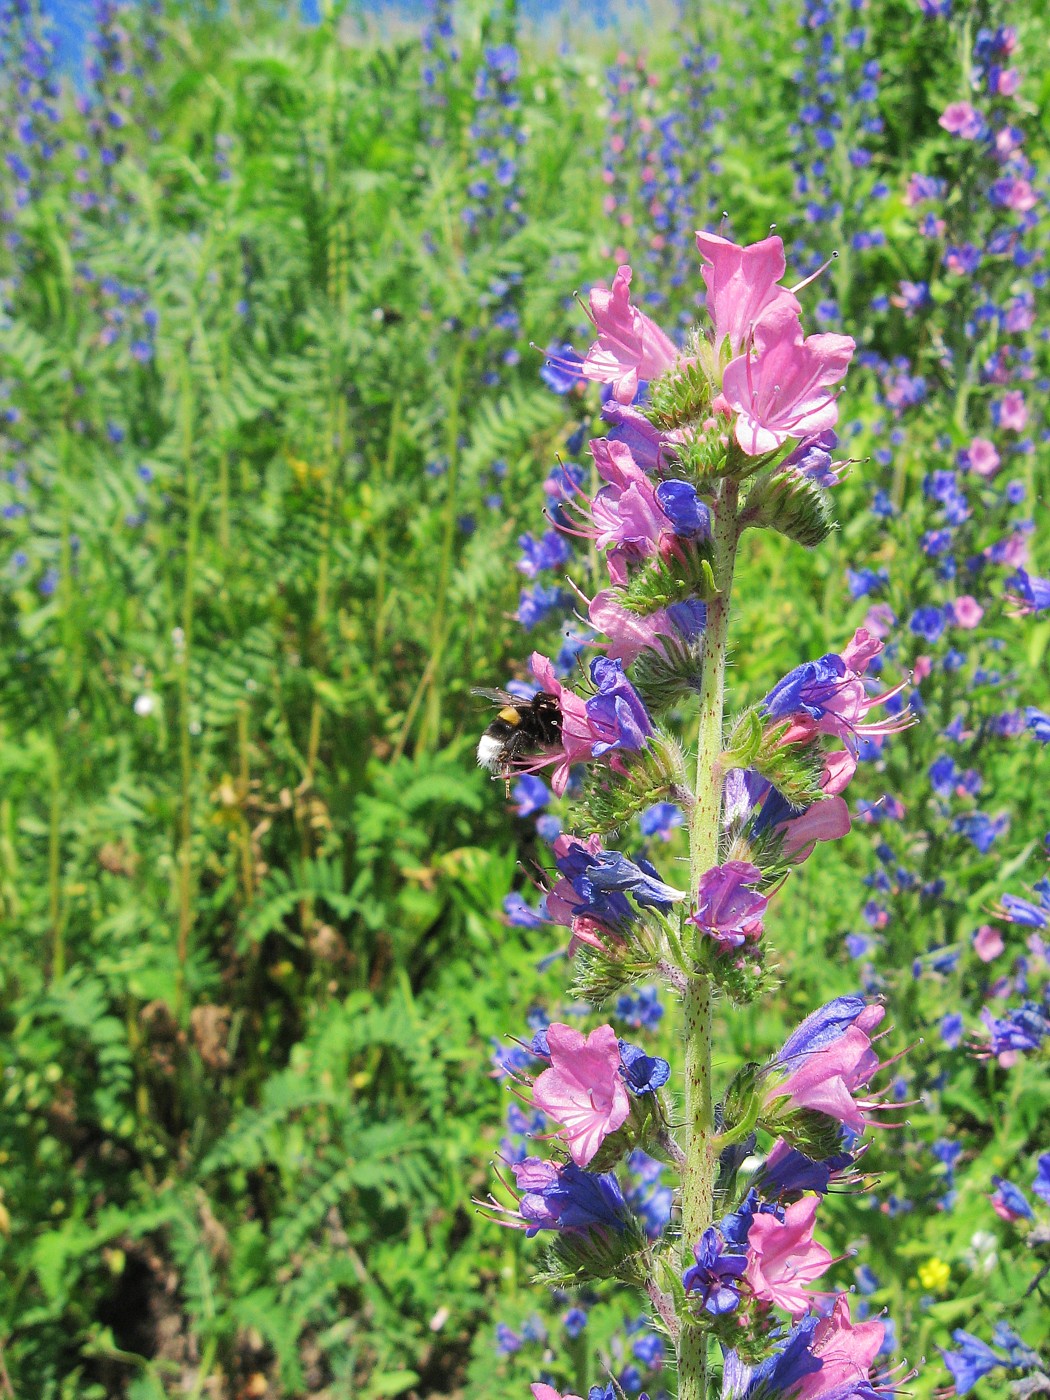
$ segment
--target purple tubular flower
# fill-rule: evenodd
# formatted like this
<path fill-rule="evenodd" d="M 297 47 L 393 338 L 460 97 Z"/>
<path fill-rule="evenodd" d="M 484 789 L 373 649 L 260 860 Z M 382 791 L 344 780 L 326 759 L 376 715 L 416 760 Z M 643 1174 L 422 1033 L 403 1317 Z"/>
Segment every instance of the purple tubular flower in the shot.
<path fill-rule="evenodd" d="M 715 1316 L 733 1311 L 740 1303 L 740 1280 L 747 1266 L 746 1254 L 725 1254 L 723 1243 L 714 1227 L 708 1227 L 693 1250 L 696 1263 L 684 1271 L 682 1279 L 686 1292 L 697 1294 L 705 1311 Z"/>
<path fill-rule="evenodd" d="M 707 614 L 706 605 L 698 600 L 692 599 L 670 604 L 666 610 L 666 614 L 682 638 L 687 642 L 697 640 L 705 631 Z"/>
<path fill-rule="evenodd" d="M 637 464 L 647 470 L 654 470 L 665 463 L 662 437 L 658 429 L 636 408 L 619 404 L 611 398 L 601 409 L 602 417 L 613 425 L 608 436 L 610 440 L 624 443 L 628 446 Z"/>
<path fill-rule="evenodd" d="M 613 850 L 603 850 L 589 857 L 583 877 L 591 892 L 631 894 L 639 905 L 652 907 L 667 908 L 686 897 L 685 893 L 662 882 L 655 867 L 643 858 L 634 863 L 621 853 Z"/>
<path fill-rule="evenodd" d="M 1000 902 L 999 912 L 1007 922 L 1032 928 L 1046 928 L 1050 922 L 1050 879 L 1041 881 L 1032 889 L 1039 897 L 1041 908 L 1023 898 L 1008 894 L 1003 896 Z"/>
<path fill-rule="evenodd" d="M 1047 923 L 1047 915 L 1027 901 L 1012 895 L 1004 895 L 1001 901 L 1001 907 L 1008 922 L 1030 927 L 1045 927 Z"/>
<path fill-rule="evenodd" d="M 649 1332 L 633 1342 L 632 1353 L 637 1361 L 651 1370 L 660 1368 L 663 1362 L 664 1350 L 663 1340 L 657 1333 Z"/>
<path fill-rule="evenodd" d="M 668 802 L 660 802 L 646 809 L 639 817 L 639 827 L 644 836 L 658 836 L 665 841 L 670 839 L 672 831 L 684 824 L 684 816 L 681 810 L 676 804 Z"/>
<path fill-rule="evenodd" d="M 1033 1193 L 1050 1206 L 1050 1152 L 1043 1152 L 1037 1160 L 1037 1172 L 1032 1184 Z"/>
<path fill-rule="evenodd" d="M 621 1234 L 627 1225 L 626 1204 L 614 1175 L 587 1172 L 570 1162 L 560 1166 L 537 1158 L 528 1158 L 511 1166 L 518 1187 L 522 1192 L 518 1213 L 527 1236 L 531 1237 L 543 1229 L 587 1232 L 593 1229 L 609 1229 Z"/>
<path fill-rule="evenodd" d="M 735 1211 L 726 1213 L 718 1223 L 718 1229 L 729 1248 L 746 1249 L 749 1231 L 755 1214 L 760 1208 L 758 1190 L 753 1186 Z"/>
<path fill-rule="evenodd" d="M 689 538 L 708 538 L 710 534 L 710 511 L 698 498 L 695 487 L 690 483 L 678 480 L 667 480 L 658 485 L 655 492 L 657 502 L 677 535 Z"/>
<path fill-rule="evenodd" d="M 762 932 L 762 918 L 769 899 L 750 888 L 761 880 L 761 871 L 749 862 L 732 861 L 708 870 L 700 879 L 697 892 L 697 909 L 688 919 L 725 948 L 739 947 L 747 941 L 757 941 Z"/>
<path fill-rule="evenodd" d="M 958 1352 L 941 1351 L 942 1358 L 953 1379 L 957 1396 L 963 1396 L 971 1390 L 978 1380 L 995 1368 L 1007 1364 L 988 1345 L 963 1329 L 956 1329 L 952 1334 L 952 1339 L 960 1348 Z"/>
<path fill-rule="evenodd" d="M 566 593 L 555 584 L 548 587 L 538 585 L 533 589 L 520 591 L 519 606 L 515 616 L 516 620 L 528 631 L 535 627 L 552 612 L 566 603 Z"/>
<path fill-rule="evenodd" d="M 496 1349 L 499 1354 L 507 1356 L 513 1355 L 522 1348 L 523 1344 L 522 1338 L 511 1329 L 507 1324 L 500 1322 L 496 1329 Z"/>
<path fill-rule="evenodd" d="M 780 680 L 762 701 L 762 708 L 768 717 L 775 720 L 785 718 L 793 714 L 804 713 L 817 720 L 824 716 L 826 704 L 839 693 L 847 668 L 841 657 L 835 654 L 826 654 L 817 660 L 805 663 L 795 668 Z"/>
<path fill-rule="evenodd" d="M 815 1161 L 795 1148 L 789 1147 L 780 1140 L 774 1147 L 756 1179 L 756 1185 L 766 1199 L 784 1202 L 790 1197 L 800 1196 L 806 1192 L 812 1191 L 822 1196 L 827 1195 L 832 1177 L 846 1171 L 853 1163 L 853 1156 L 847 1152 L 840 1152 L 822 1162 Z"/>
<path fill-rule="evenodd" d="M 940 1034 L 947 1049 L 956 1049 L 961 1042 L 964 1025 L 962 1016 L 958 1013 L 947 1013 L 942 1019 L 939 1026 Z"/>
<path fill-rule="evenodd" d="M 571 551 L 569 542 L 559 530 L 552 529 L 545 532 L 539 540 L 527 533 L 520 536 L 518 541 L 522 554 L 518 562 L 518 570 L 531 579 L 535 579 L 540 572 L 559 569 L 568 561 Z"/>
<path fill-rule="evenodd" d="M 546 917 L 545 906 L 543 900 L 535 910 L 528 904 L 519 893 L 513 892 L 504 897 L 503 906 L 505 918 L 510 925 L 523 928 L 534 929 L 542 927 L 550 921 Z"/>
<path fill-rule="evenodd" d="M 621 662 L 598 656 L 591 664 L 590 673 L 598 693 L 585 703 L 586 714 L 596 737 L 592 749 L 592 756 L 599 757 L 613 750 L 640 751 L 653 733 L 652 723 L 643 701 L 626 676 Z"/>
<path fill-rule="evenodd" d="M 1006 588 L 1012 591 L 1015 599 L 1024 613 L 1031 613 L 1043 611 L 1050 607 L 1050 580 L 1031 576 L 1024 568 L 1020 568 L 1005 581 Z"/>
<path fill-rule="evenodd" d="M 855 994 L 836 998 L 809 1015 L 786 1041 L 776 1057 L 775 1063 L 781 1065 L 788 1064 L 796 1057 L 810 1055 L 831 1045 L 851 1027 L 866 1009 L 868 1002 L 863 996 Z"/>
<path fill-rule="evenodd" d="M 818 485 L 826 488 L 836 485 L 838 480 L 832 468 L 832 453 L 838 442 L 836 433 L 831 429 L 803 440 L 781 464 L 781 469 L 791 467 L 811 478 Z"/>
<path fill-rule="evenodd" d="M 582 1308 L 572 1307 L 564 1315 L 562 1320 L 565 1331 L 569 1338 L 574 1340 L 581 1335 L 587 1324 L 587 1314 Z"/>
<path fill-rule="evenodd" d="M 551 799 L 551 794 L 545 783 L 534 774 L 522 774 L 516 781 L 512 790 L 512 798 L 515 804 L 516 813 L 520 818 L 532 815 L 546 807 Z"/>
<path fill-rule="evenodd" d="M 1034 1213 L 1030 1204 L 1022 1191 L 1007 1179 L 999 1176 L 992 1176 L 992 1182 L 996 1189 L 992 1198 L 993 1207 L 1002 1217 L 1013 1220 L 1033 1218 Z"/>
<path fill-rule="evenodd" d="M 976 811 L 956 818 L 952 823 L 952 830 L 968 839 L 982 855 L 988 852 L 996 840 L 1009 826 L 1009 818 L 1005 813 L 994 820 L 982 812 Z"/>
<path fill-rule="evenodd" d="M 1039 742 L 1045 744 L 1050 743 L 1050 715 L 1034 707 L 1026 707 L 1024 713 L 1026 726 Z"/>
<path fill-rule="evenodd" d="M 823 1362 L 810 1350 L 814 1332 L 820 1320 L 818 1316 L 812 1315 L 805 1318 L 792 1329 L 785 1344 L 754 1369 L 743 1364 L 735 1352 L 729 1351 L 725 1357 L 722 1394 L 723 1400 L 748 1400 L 752 1396 L 781 1396 L 795 1390 L 805 1377 L 821 1370 Z"/>
<path fill-rule="evenodd" d="M 946 628 L 946 616 L 942 609 L 930 606 L 925 606 L 916 609 L 911 618 L 909 624 L 910 630 L 930 643 L 937 640 Z"/>
<path fill-rule="evenodd" d="M 991 1053 L 997 1056 L 1009 1051 L 1031 1052 L 1039 1049 L 1043 1042 L 1050 1034 L 1050 1020 L 1042 1007 L 1037 1002 L 1027 1001 L 1001 1018 L 994 1018 L 986 1008 L 981 1014 L 981 1018 L 989 1032 Z"/>
<path fill-rule="evenodd" d="M 640 1047 L 620 1039 L 619 1045 L 623 1078 L 629 1090 L 636 1095 L 655 1092 L 667 1082 L 670 1074 L 670 1067 L 667 1061 L 659 1057 L 648 1056 Z"/>
<path fill-rule="evenodd" d="M 1024 1370 L 1034 1369 L 1042 1364 L 1038 1354 L 1027 1345 L 1007 1323 L 1000 1321 L 993 1330 L 992 1339 L 994 1344 L 1007 1352 L 1010 1366 Z"/>

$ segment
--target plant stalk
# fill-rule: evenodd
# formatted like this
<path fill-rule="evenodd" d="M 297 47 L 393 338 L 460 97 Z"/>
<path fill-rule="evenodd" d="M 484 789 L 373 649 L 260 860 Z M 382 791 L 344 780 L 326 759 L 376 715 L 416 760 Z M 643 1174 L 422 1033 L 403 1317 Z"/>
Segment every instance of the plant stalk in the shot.
<path fill-rule="evenodd" d="M 725 479 L 718 490 L 712 529 L 713 568 L 718 594 L 708 606 L 700 682 L 695 805 L 690 820 L 690 889 L 694 896 L 701 876 L 718 861 L 723 775 L 721 767 L 727 634 L 731 587 L 739 531 L 737 482 Z M 692 1249 L 712 1221 L 717 1159 L 711 1065 L 712 987 L 706 976 L 689 976 L 684 994 L 685 1162 L 682 1171 L 682 1268 L 692 1263 Z M 685 1317 L 678 1340 L 679 1400 L 707 1400 L 707 1333 Z"/>

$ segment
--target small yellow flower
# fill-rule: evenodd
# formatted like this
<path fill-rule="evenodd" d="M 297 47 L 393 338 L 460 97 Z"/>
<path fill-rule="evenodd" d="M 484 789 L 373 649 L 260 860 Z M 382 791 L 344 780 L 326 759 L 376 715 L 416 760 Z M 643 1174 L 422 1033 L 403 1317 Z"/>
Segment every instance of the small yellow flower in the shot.
<path fill-rule="evenodd" d="M 950 1281 L 950 1266 L 938 1258 L 933 1257 L 918 1268 L 918 1279 L 924 1289 L 939 1293 L 944 1292 Z"/>

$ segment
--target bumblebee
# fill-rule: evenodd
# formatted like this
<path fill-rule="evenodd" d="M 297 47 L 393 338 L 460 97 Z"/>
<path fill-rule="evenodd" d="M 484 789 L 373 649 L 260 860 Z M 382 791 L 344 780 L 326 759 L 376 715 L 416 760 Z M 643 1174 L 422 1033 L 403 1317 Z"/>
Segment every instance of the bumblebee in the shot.
<path fill-rule="evenodd" d="M 502 707 L 481 736 L 477 749 L 477 764 L 507 781 L 514 761 L 520 757 L 558 746 L 561 740 L 562 718 L 557 697 L 541 690 L 531 700 L 523 701 L 502 690 L 475 689 L 472 693 L 484 696 Z"/>

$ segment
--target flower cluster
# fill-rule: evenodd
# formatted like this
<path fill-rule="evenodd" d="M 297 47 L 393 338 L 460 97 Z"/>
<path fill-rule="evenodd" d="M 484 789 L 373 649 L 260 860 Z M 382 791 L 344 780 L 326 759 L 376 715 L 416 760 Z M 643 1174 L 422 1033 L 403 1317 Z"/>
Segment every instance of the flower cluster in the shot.
<path fill-rule="evenodd" d="M 561 661 L 533 652 L 530 684 L 515 683 L 536 729 L 511 743 L 506 732 L 525 725 L 525 709 L 504 709 L 479 744 L 479 761 L 514 783 L 515 806 L 551 844 L 552 864 L 538 905 L 512 895 L 504 912 L 516 924 L 567 928 L 573 994 L 650 1027 L 645 988 L 661 981 L 686 1004 L 687 1058 L 709 1043 L 711 996 L 748 1003 L 767 986 L 766 921 L 784 875 L 822 840 L 845 834 L 851 824 L 843 794 L 865 749 L 912 723 L 895 705 L 903 686 L 878 686 L 884 641 L 864 627 L 841 649 L 791 670 L 760 701 L 723 726 L 722 697 L 733 561 L 744 530 L 771 529 L 810 545 L 830 531 L 839 384 L 854 352 L 849 336 L 804 333 L 799 288 L 786 285 L 784 247 L 776 236 L 742 248 L 718 234 L 696 235 L 709 325 L 680 346 L 639 307 L 629 264 L 588 297 L 596 337 L 585 353 L 550 352 L 544 373 L 574 394 L 588 381 L 601 385 L 608 433 L 590 440 L 592 492 L 581 474 L 564 469 L 551 535 L 522 539 L 528 570 L 563 562 L 561 535 L 582 535 L 604 561 L 609 583 L 582 602 L 591 631 L 578 640 L 593 653 L 571 687 Z M 699 1400 L 697 1359 L 716 1338 L 726 1350 L 726 1396 L 806 1378 L 812 1396 L 835 1393 L 845 1374 L 871 1376 L 888 1331 L 880 1321 L 852 1321 L 846 1296 L 817 1286 L 835 1261 L 815 1234 L 820 1201 L 835 1182 L 853 1181 L 867 1127 L 891 1123 L 892 1086 L 873 1087 L 885 1065 L 876 1048 L 883 1006 L 854 994 L 814 1011 L 768 1062 L 743 1065 L 726 1089 L 716 1117 L 687 1076 L 683 1116 L 673 1108 L 673 1063 L 605 1023 L 587 1030 L 555 1020 L 498 1059 L 523 1106 L 514 1108 L 517 1133 L 503 1151 L 510 1204 L 490 1199 L 488 1212 L 502 1223 L 549 1239 L 543 1275 L 561 1289 L 611 1277 L 644 1290 L 661 1327 L 677 1347 L 681 1395 Z M 667 1205 L 624 1184 L 647 1161 L 681 1178 L 683 1253 L 663 1233 Z M 681 825 L 691 834 L 688 889 L 668 879 L 650 859 L 651 847 Z M 698 695 L 700 719 L 695 758 L 689 761 L 668 725 L 668 713 L 690 695 Z M 635 820 L 646 844 L 631 853 L 610 848 L 607 837 Z M 716 1160 L 720 1217 L 696 1172 Z M 521 1134 L 546 1139 L 550 1155 L 531 1155 Z M 763 1165 L 742 1177 L 743 1162 L 758 1155 Z"/>

